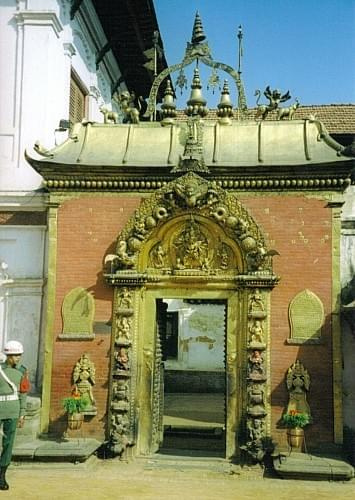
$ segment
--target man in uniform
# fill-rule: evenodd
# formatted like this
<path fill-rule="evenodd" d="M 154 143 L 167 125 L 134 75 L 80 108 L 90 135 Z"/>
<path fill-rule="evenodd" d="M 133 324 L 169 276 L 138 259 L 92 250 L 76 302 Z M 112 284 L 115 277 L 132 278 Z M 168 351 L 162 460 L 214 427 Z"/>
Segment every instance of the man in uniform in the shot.
<path fill-rule="evenodd" d="M 19 363 L 23 351 L 23 347 L 21 343 L 12 339 L 6 343 L 4 347 L 4 353 L 6 356 L 6 360 L 0 364 L 0 425 L 2 424 L 3 435 L 2 444 L 2 450 L 0 458 L 0 490 L 8 490 L 9 486 L 5 478 L 6 471 L 11 460 L 12 452 L 17 426 L 22 427 L 24 423 L 24 419 L 26 410 L 26 393 L 29 388 L 26 368 Z"/>

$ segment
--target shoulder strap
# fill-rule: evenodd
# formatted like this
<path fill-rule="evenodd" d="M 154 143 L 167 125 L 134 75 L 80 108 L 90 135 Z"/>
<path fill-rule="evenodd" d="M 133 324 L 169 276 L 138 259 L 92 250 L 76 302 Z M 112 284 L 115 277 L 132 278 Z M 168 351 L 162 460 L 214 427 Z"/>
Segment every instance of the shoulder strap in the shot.
<path fill-rule="evenodd" d="M 23 365 L 17 365 L 16 368 L 24 375 L 26 374 L 27 370 L 27 368 Z"/>
<path fill-rule="evenodd" d="M 10 386 L 12 389 L 15 395 L 18 393 L 16 385 L 9 379 L 2 369 L 1 364 L 0 366 L 0 374 Z"/>

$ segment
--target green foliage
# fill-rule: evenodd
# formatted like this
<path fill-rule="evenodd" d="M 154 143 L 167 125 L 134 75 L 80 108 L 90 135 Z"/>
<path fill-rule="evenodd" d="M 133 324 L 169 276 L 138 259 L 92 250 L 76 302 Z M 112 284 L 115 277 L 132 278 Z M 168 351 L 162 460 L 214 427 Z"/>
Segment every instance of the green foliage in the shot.
<path fill-rule="evenodd" d="M 294 428 L 298 427 L 302 428 L 311 423 L 311 419 L 309 415 L 305 413 L 299 412 L 295 410 L 291 410 L 290 412 L 283 414 L 282 418 L 282 422 L 286 427 L 290 428 Z"/>
<path fill-rule="evenodd" d="M 81 397 L 76 397 L 73 396 L 65 398 L 62 401 L 63 408 L 65 409 L 68 414 L 71 414 L 80 412 L 84 411 L 87 406 L 87 401 L 85 400 Z"/>

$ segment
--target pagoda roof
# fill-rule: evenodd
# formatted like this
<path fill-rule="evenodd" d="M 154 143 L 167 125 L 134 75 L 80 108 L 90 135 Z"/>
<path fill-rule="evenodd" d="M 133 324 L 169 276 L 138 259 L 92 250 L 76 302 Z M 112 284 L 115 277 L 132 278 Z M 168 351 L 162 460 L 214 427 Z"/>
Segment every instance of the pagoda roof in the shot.
<path fill-rule="evenodd" d="M 199 148 L 203 176 L 215 180 L 225 187 L 275 189 L 279 187 L 343 190 L 350 182 L 351 171 L 354 166 L 354 158 L 347 155 L 353 151 L 336 142 L 327 132 L 322 122 L 307 120 L 287 121 L 233 121 L 228 125 L 208 120 L 203 122 L 203 134 Z M 105 124 L 89 122 L 75 125 L 69 138 L 62 144 L 49 151 L 37 145 L 36 151 L 45 157 L 26 154 L 26 158 L 35 170 L 42 175 L 48 188 L 65 189 L 81 188 L 108 189 L 114 188 L 143 190 L 157 187 L 191 169 L 183 163 L 189 164 L 190 149 L 186 149 L 188 141 L 188 121 L 162 126 L 161 122 L 143 122 L 136 124 Z M 192 168 L 196 173 L 200 173 L 198 168 Z"/>

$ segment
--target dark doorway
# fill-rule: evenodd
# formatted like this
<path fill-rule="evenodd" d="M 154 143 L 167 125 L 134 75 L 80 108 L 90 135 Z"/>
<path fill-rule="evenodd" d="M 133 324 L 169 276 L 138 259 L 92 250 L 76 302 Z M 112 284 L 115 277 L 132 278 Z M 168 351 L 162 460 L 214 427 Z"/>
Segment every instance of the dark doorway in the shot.
<path fill-rule="evenodd" d="M 225 351 L 227 305 L 225 300 L 180 299 L 157 299 L 157 314 L 164 369 L 163 441 L 159 452 L 201 456 L 225 456 L 226 390 Z"/>

